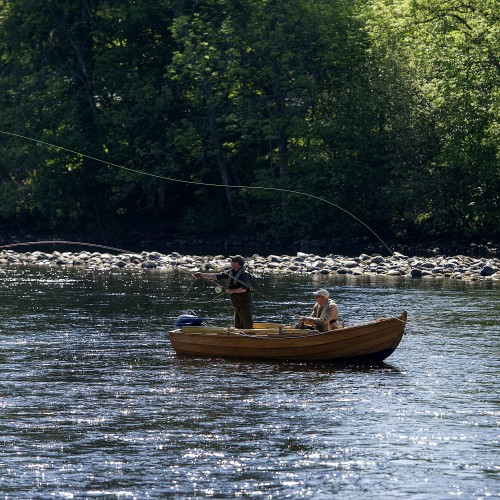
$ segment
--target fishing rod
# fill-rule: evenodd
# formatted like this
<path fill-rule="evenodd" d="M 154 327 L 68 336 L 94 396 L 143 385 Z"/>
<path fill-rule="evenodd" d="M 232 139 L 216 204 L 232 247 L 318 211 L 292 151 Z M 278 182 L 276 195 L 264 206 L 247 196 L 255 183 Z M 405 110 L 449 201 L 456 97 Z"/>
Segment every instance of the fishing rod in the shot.
<path fill-rule="evenodd" d="M 234 276 L 230 276 L 234 281 L 238 283 L 246 286 L 251 291 L 257 294 L 270 302 L 275 302 L 271 297 L 264 293 L 258 290 L 254 287 L 245 283 L 240 279 L 239 279 Z M 225 291 L 223 286 L 219 285 L 216 285 L 214 291 L 219 296 L 224 296 Z M 294 317 L 300 317 L 301 315 L 297 313 L 286 307 L 285 306 L 285 311 L 292 315 Z M 203 280 L 207 280 L 214 283 L 221 280 L 219 280 L 216 278 L 209 278 L 200 276 Z"/>
<path fill-rule="evenodd" d="M 0 129 L 0 133 L 9 136 L 18 138 L 71 153 L 106 165 L 112 167 L 120 169 L 140 175 L 143 175 L 167 181 L 185 184 L 212 187 L 237 189 L 260 190 L 279 192 L 303 196 L 323 202 L 340 210 L 350 216 L 374 235 L 392 255 L 393 251 L 376 232 L 360 219 L 352 213 L 339 205 L 319 196 L 310 193 L 294 190 L 282 188 L 265 186 L 256 186 L 210 183 L 180 179 L 142 171 L 114 163 L 61 146 L 20 134 L 6 131 Z"/>
<path fill-rule="evenodd" d="M 11 249 L 16 247 L 40 245 L 65 245 L 89 247 L 112 251 L 127 255 L 132 255 L 136 253 L 134 252 L 120 248 L 104 245 L 91 243 L 61 240 L 41 240 L 39 241 L 17 242 L 15 243 L 0 245 L 0 250 Z M 217 298 L 225 298 L 223 286 L 217 285 L 214 290 L 216 294 L 215 298 L 208 301 L 211 302 Z M 249 289 L 272 303 L 274 301 L 268 296 L 251 285 Z M 192 276 L 192 271 L 175 266 L 169 265 L 169 267 L 188 273 Z M 217 279 L 202 278 L 216 284 Z M 292 311 L 287 309 L 286 310 L 294 316 L 300 316 Z M 192 284 L 190 287 L 181 299 L 181 300 L 185 298 L 191 288 Z M 237 278 L 234 278 L 235 282 L 244 283 Z"/>
<path fill-rule="evenodd" d="M 82 246 L 103 249 L 113 251 L 127 255 L 134 255 L 135 252 L 111 246 L 84 242 L 79 242 L 60 240 L 43 240 L 39 241 L 20 242 L 2 245 L 0 245 L 0 250 L 13 248 L 21 246 L 46 245 L 48 244 L 53 245 L 59 244 L 63 245 Z M 200 303 L 203 304 L 211 302 L 218 298 L 222 298 L 227 308 L 226 297 L 222 286 L 217 285 L 214 290 L 217 296 L 209 301 Z M 249 289 L 270 302 L 275 302 L 271 297 L 258 290 L 254 287 L 250 285 Z M 295 318 L 299 318 L 301 315 L 285 306 L 285 311 Z M 186 273 L 193 274 L 191 270 L 184 269 L 170 265 L 168 266 Z M 193 282 L 181 299 L 182 300 L 186 297 L 194 283 Z M 216 279 L 202 278 L 213 283 L 217 281 Z M 233 278 L 237 282 L 244 283 L 237 278 Z M 403 321 L 393 315 L 392 317 L 401 321 Z"/>
<path fill-rule="evenodd" d="M 87 158 L 110 167 L 116 168 L 137 174 L 151 177 L 171 182 L 193 185 L 211 187 L 239 189 L 260 190 L 278 192 L 308 197 L 330 205 L 350 216 L 374 235 L 392 255 L 393 251 L 377 233 L 364 222 L 352 213 L 334 202 L 313 194 L 300 191 L 282 188 L 265 186 L 254 186 L 212 183 L 180 179 L 142 171 L 114 163 L 71 149 L 21 134 L 0 130 L 1 134 L 21 139 L 45 146 L 68 152 L 75 155 Z M 95 245 L 79 242 L 78 244 L 117 251 L 124 253 L 129 253 L 127 251 L 103 245 Z M 0 248 L 9 248 L 6 246 L 0 246 Z M 57 242 L 60 243 L 69 243 L 67 242 Z"/>

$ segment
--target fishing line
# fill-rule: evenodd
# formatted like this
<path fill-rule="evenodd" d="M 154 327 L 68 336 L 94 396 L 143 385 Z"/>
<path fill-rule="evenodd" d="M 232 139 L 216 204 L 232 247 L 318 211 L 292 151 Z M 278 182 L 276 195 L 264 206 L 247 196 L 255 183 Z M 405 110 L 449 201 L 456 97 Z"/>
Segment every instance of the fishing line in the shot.
<path fill-rule="evenodd" d="M 392 256 L 393 252 L 378 234 L 359 218 L 339 205 L 332 202 L 326 199 L 309 193 L 282 188 L 261 186 L 234 185 L 230 184 L 207 183 L 199 181 L 193 181 L 178 179 L 157 174 L 142 171 L 120 165 L 67 148 L 19 134 L 0 130 L 0 133 L 6 135 L 22 139 L 58 149 L 83 157 L 87 158 L 106 165 L 134 173 L 139 175 L 143 175 L 172 182 L 209 187 L 255 190 L 261 190 L 279 192 L 293 194 L 307 197 L 321 201 L 338 209 L 350 216 L 372 233 L 384 246 Z"/>
<path fill-rule="evenodd" d="M 194 284 L 194 280 L 189 286 L 187 290 L 183 296 L 178 300 L 183 301 L 190 291 Z"/>
<path fill-rule="evenodd" d="M 323 202 L 338 209 L 350 216 L 374 235 L 392 255 L 392 250 L 377 233 L 359 218 L 339 205 L 321 197 L 308 193 L 289 189 L 273 187 L 224 184 L 214 183 L 207 183 L 199 181 L 193 181 L 178 179 L 157 174 L 142 171 L 114 163 L 83 153 L 68 148 L 20 134 L 6 131 L 0 129 L 0 133 L 9 136 L 18 138 L 71 153 L 78 156 L 87 158 L 111 167 L 117 168 L 140 175 L 143 175 L 171 182 L 175 182 L 190 185 L 224 188 L 256 190 L 279 192 L 303 196 Z M 5 245 L 0 246 L 0 249 L 11 248 L 16 246 L 40 244 L 71 244 L 98 248 L 116 251 L 127 254 L 132 252 L 121 249 L 104 245 L 91 244 L 82 242 L 52 241 L 42 241 L 38 242 L 30 242 Z M 268 300 L 270 299 L 266 295 L 259 292 L 252 287 L 252 290 L 258 293 Z M 294 316 L 298 316 L 295 312 L 288 310 Z"/>
<path fill-rule="evenodd" d="M 61 244 L 77 246 L 84 246 L 110 250 L 125 254 L 134 254 L 134 252 L 114 247 L 109 246 L 90 243 L 80 242 L 67 241 L 53 240 L 49 240 L 45 241 L 36 241 L 15 243 L 4 245 L 0 245 L 0 249 L 7 249 L 19 246 L 31 246 L 35 245 L 56 244 Z"/>
<path fill-rule="evenodd" d="M 114 251 L 118 252 L 122 254 L 135 255 L 136 253 L 131 251 L 115 247 L 104 245 L 90 243 L 59 240 L 46 240 L 40 241 L 21 242 L 3 245 L 0 245 L 0 250 L 13 248 L 20 246 L 47 245 L 49 244 L 54 245 L 59 244 L 66 245 L 90 247 Z M 229 309 L 227 302 L 228 298 L 225 295 L 225 291 L 219 292 L 218 289 L 223 289 L 224 288 L 218 284 L 215 288 L 216 296 L 208 301 L 202 302 L 196 302 L 199 304 L 208 304 L 222 297 L 224 304 L 224 306 Z M 275 302 L 271 297 L 258 290 L 254 287 L 250 285 L 249 289 L 262 297 L 272 303 Z M 299 314 L 285 306 L 285 311 L 289 313 L 293 318 L 299 318 L 303 314 Z M 167 266 L 180 271 L 192 275 L 192 270 L 184 269 L 170 264 Z M 182 302 L 189 293 L 195 282 L 193 281 L 184 295 L 180 299 Z M 202 278 L 214 284 L 218 281 L 217 280 L 206 278 Z M 235 278 L 236 281 L 243 283 L 240 279 Z M 391 316 L 395 319 L 405 322 L 394 316 Z"/>
<path fill-rule="evenodd" d="M 0 245 L 0 250 L 12 248 L 20 246 L 28 246 L 48 244 L 63 244 L 77 246 L 84 246 L 116 251 L 123 254 L 135 255 L 135 252 L 133 252 L 115 247 L 111 247 L 106 245 L 102 245 L 82 242 L 78 242 L 58 240 L 45 240 L 43 241 L 35 241 L 14 243 L 5 245 Z M 228 304 L 228 297 L 226 297 L 224 291 L 220 292 L 218 290 L 224 288 L 218 284 L 215 288 L 216 296 L 208 301 L 202 302 L 196 302 L 199 304 L 207 304 L 213 302 L 219 298 L 223 299 L 224 306 L 230 311 Z M 264 298 L 270 302 L 275 302 L 271 297 L 250 286 L 250 290 Z M 285 310 L 294 318 L 298 318 L 302 316 L 285 306 Z M 192 275 L 192 270 L 183 269 L 172 265 L 168 265 L 169 267 Z M 186 292 L 179 300 L 184 300 L 188 293 L 189 293 L 195 282 L 194 280 L 189 286 Z M 395 316 L 390 317 L 404 323 L 408 323 L 408 320 L 405 321 Z M 207 280 L 215 284 L 217 280 L 206 278 L 202 279 Z M 240 279 L 234 278 L 238 282 L 243 283 Z"/>
<path fill-rule="evenodd" d="M 59 240 L 44 240 L 42 241 L 34 241 L 13 243 L 4 245 L 0 245 L 0 250 L 13 248 L 21 246 L 48 245 L 67 245 L 88 247 L 114 251 L 122 254 L 135 255 L 135 253 L 128 250 L 110 246 L 90 243 Z M 218 286 L 215 288 L 216 296 L 212 299 L 205 302 L 197 302 L 201 304 L 212 302 L 221 297 L 225 300 L 225 291 L 217 292 Z M 253 287 L 249 287 L 252 291 L 260 295 L 271 302 L 273 302 L 271 298 L 267 296 Z M 176 269 L 182 272 L 192 274 L 192 270 L 184 269 L 168 264 L 169 267 Z M 184 300 L 194 284 L 194 280 L 184 295 L 182 296 L 180 300 Z M 209 279 L 212 283 L 216 283 L 217 280 Z M 240 281 L 237 278 L 236 281 Z M 288 312 L 292 312 L 290 309 Z"/>
<path fill-rule="evenodd" d="M 250 285 L 250 286 L 247 285 L 249 290 L 259 295 L 271 303 L 277 302 L 267 295 Z M 287 307 L 284 307 L 285 311 L 292 315 L 295 318 L 299 318 L 301 315 L 293 311 Z M 241 280 L 232 276 L 233 280 L 241 284 L 246 284 Z M 225 297 L 225 293 L 224 291 L 218 294 L 219 298 L 221 295 L 225 300 L 229 297 Z M 211 282 L 217 282 L 212 278 L 202 278 L 203 280 L 207 280 Z M 223 289 L 223 286 L 217 285 L 215 289 L 217 293 L 217 288 Z M 211 299 L 214 300 L 216 299 Z"/>

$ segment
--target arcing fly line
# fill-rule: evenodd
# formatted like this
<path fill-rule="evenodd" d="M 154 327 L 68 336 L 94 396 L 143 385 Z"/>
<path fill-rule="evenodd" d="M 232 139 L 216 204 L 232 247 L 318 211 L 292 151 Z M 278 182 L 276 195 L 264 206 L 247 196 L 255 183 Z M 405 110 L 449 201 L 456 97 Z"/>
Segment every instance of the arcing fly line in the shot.
<path fill-rule="evenodd" d="M 114 247 L 104 245 L 82 242 L 65 241 L 57 240 L 48 240 L 44 241 L 36 241 L 15 243 L 3 245 L 0 245 L 0 249 L 7 249 L 16 247 L 21 246 L 46 245 L 55 245 L 60 244 L 65 245 L 80 246 L 84 246 L 114 251 L 125 254 L 130 254 L 130 251 Z"/>
<path fill-rule="evenodd" d="M 0 130 L 1 134 L 19 138 L 75 154 L 109 166 L 131 172 L 139 175 L 143 175 L 172 182 L 210 187 L 229 188 L 235 189 L 262 190 L 286 193 L 303 196 L 318 200 L 336 208 L 350 216 L 372 233 L 384 246 L 392 255 L 393 252 L 380 236 L 365 223 L 353 214 L 339 205 L 332 202 L 326 199 L 309 193 L 283 188 L 260 186 L 233 185 L 229 184 L 207 183 L 199 181 L 192 181 L 179 179 L 146 172 L 116 164 L 111 162 L 69 149 L 65 147 L 52 144 L 44 141 L 19 134 Z"/>
<path fill-rule="evenodd" d="M 28 246 L 53 245 L 70 245 L 76 247 L 87 247 L 117 252 L 123 254 L 132 254 L 135 252 L 115 247 L 91 243 L 60 240 L 37 240 L 39 241 L 19 242 L 1 245 L 0 246 L 0 250 L 6 250 L 18 247 Z M 219 298 L 224 297 L 224 292 L 222 287 L 218 286 L 215 289 L 216 296 L 212 299 L 204 303 L 211 302 Z M 272 299 L 251 286 L 251 290 L 272 302 Z M 179 267 L 171 266 L 171 267 L 191 275 L 192 274 L 192 270 L 183 269 Z M 181 298 L 180 300 L 184 300 L 193 285 L 191 284 L 185 294 Z M 287 310 L 293 314 L 296 315 L 292 310 Z M 216 280 L 208 280 L 212 282 L 216 282 Z M 236 278 L 236 281 L 240 281 L 241 284 L 242 282 Z"/>

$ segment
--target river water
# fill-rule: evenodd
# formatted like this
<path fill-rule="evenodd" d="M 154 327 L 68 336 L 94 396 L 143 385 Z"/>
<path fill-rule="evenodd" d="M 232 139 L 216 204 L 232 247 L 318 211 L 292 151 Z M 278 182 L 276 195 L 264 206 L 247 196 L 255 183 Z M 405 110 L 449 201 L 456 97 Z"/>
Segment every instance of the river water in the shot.
<path fill-rule="evenodd" d="M 308 313 L 313 303 L 311 292 L 321 286 L 330 289 L 347 324 L 408 311 L 410 321 L 400 347 L 383 365 L 363 366 L 178 358 L 168 343 L 167 332 L 180 312 L 191 309 L 218 324 L 227 324 L 231 311 L 226 301 L 215 297 L 212 286 L 181 272 L 102 273 L 77 270 L 26 268 L 0 268 L 0 296 L 1 379 L 0 392 L 0 490 L 3 498 L 258 498 L 402 498 L 431 499 L 500 497 L 500 283 L 396 278 L 311 277 L 307 276 L 256 278 L 255 319 L 291 322 L 294 314 Z"/>

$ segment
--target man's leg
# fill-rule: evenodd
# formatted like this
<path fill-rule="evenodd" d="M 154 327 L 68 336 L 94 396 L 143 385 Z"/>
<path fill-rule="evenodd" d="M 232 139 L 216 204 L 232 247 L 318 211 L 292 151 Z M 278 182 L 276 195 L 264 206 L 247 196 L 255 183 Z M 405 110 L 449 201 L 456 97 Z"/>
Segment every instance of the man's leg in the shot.
<path fill-rule="evenodd" d="M 241 320 L 240 312 L 240 308 L 236 308 L 235 306 L 234 311 L 234 324 L 235 328 L 239 329 L 244 328 L 243 323 Z"/>
<path fill-rule="evenodd" d="M 252 309 L 252 305 L 250 303 L 248 306 L 242 307 L 239 310 L 239 314 L 240 320 L 242 324 L 242 328 L 247 329 L 252 329 L 253 327 Z"/>

